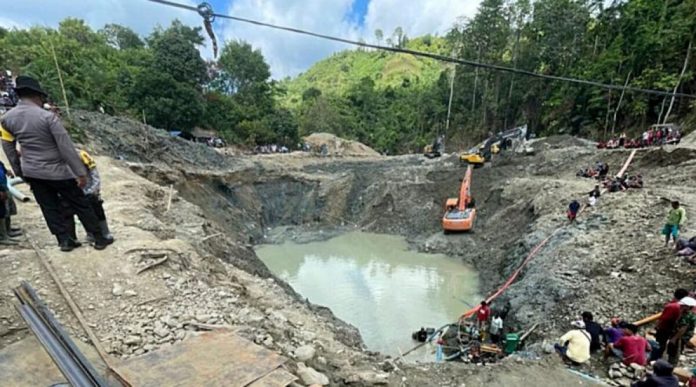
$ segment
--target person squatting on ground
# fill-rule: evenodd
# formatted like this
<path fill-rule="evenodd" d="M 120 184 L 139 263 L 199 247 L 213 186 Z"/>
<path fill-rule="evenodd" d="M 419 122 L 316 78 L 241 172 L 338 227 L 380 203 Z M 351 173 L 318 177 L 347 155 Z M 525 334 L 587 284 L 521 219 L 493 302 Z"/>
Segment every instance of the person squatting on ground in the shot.
<path fill-rule="evenodd" d="M 81 159 L 88 172 L 86 185 L 83 189 L 83 193 L 87 198 L 99 222 L 99 227 L 104 238 L 110 243 L 115 241 L 109 229 L 108 224 L 103 206 L 103 201 L 100 196 L 101 188 L 101 179 L 94 160 L 85 150 L 80 150 L 79 153 Z M 75 226 L 74 214 L 66 201 L 62 201 L 62 208 L 64 212 L 65 220 L 72 238 L 77 241 Z M 93 235 L 85 228 L 87 241 L 93 243 L 95 239 Z"/>
<path fill-rule="evenodd" d="M 628 365 L 634 363 L 643 366 L 647 364 L 648 354 L 652 349 L 648 341 L 643 337 L 637 334 L 639 329 L 638 325 L 632 324 L 625 324 L 622 337 L 615 342 L 607 345 L 606 353 L 612 353 L 617 357 L 622 360 L 623 364 Z"/>
<path fill-rule="evenodd" d="M 56 115 L 41 108 L 47 96 L 35 79 L 25 76 L 21 76 L 16 79 L 15 89 L 21 100 L 18 105 L 2 117 L 2 146 L 16 176 L 24 179 L 29 185 L 42 212 L 50 231 L 60 239 L 61 250 L 68 251 L 77 245 L 71 237 L 60 208 L 61 198 L 67 202 L 85 227 L 95 237 L 94 248 L 98 250 L 104 249 L 109 243 L 102 234 L 97 217 L 82 191 L 87 182 L 87 171 L 82 162 L 69 135 Z M 17 149 L 18 143 L 22 149 L 21 159 Z"/>
<path fill-rule="evenodd" d="M 672 207 L 669 211 L 667 215 L 666 222 L 663 228 L 662 233 L 665 237 L 665 247 L 668 247 L 671 235 L 676 245 L 679 235 L 679 231 L 686 221 L 686 213 L 684 208 L 680 207 L 680 202 L 675 200 L 670 203 Z"/>
<path fill-rule="evenodd" d="M 585 330 L 585 323 L 581 320 L 571 322 L 572 329 L 565 333 L 560 339 L 560 343 L 554 344 L 554 348 L 564 361 L 573 363 L 574 364 L 581 364 L 587 362 L 590 358 L 591 335 Z"/>
<path fill-rule="evenodd" d="M 593 353 L 601 349 L 602 344 L 601 339 L 603 335 L 604 330 L 600 324 L 594 322 L 593 314 L 588 311 L 584 311 L 581 315 L 583 321 L 585 325 L 585 330 L 590 334 L 591 338 L 590 350 L 592 354 Z"/>
<path fill-rule="evenodd" d="M 610 321 L 610 326 L 604 330 L 604 340 L 606 344 L 610 344 L 614 343 L 620 339 L 623 335 L 623 329 L 625 328 L 625 324 L 617 317 L 613 317 Z"/>
<path fill-rule="evenodd" d="M 653 365 L 653 373 L 647 376 L 644 380 L 638 381 L 632 384 L 631 387 L 679 387 L 679 381 L 677 377 L 673 375 L 674 368 L 671 364 L 664 360 L 657 360 Z"/>
<path fill-rule="evenodd" d="M 5 167 L 4 163 L 0 162 L 0 245 L 16 245 L 20 242 L 12 238 L 22 235 L 21 230 L 11 228 L 11 224 L 10 217 L 14 214 L 16 214 L 16 207 L 8 188 L 8 182 L 7 177 L 12 174 Z"/>

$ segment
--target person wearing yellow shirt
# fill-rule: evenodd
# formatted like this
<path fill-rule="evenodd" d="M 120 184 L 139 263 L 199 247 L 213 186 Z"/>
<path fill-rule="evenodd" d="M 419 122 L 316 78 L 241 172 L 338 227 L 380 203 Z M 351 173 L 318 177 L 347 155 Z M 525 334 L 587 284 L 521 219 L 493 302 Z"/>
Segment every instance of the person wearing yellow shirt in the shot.
<path fill-rule="evenodd" d="M 572 329 L 565 333 L 560 339 L 560 343 L 555 344 L 554 347 L 564 361 L 576 364 L 581 364 L 587 362 L 590 358 L 590 350 L 591 336 L 585 329 L 585 323 L 581 320 L 571 322 Z"/>
<path fill-rule="evenodd" d="M 662 231 L 662 234 L 665 235 L 665 247 L 668 247 L 670 238 L 671 235 L 676 245 L 679 234 L 679 232 L 686 221 L 686 213 L 683 207 L 681 207 L 679 201 L 675 200 L 671 202 L 671 207 L 672 207 L 668 213 L 665 224 Z"/>

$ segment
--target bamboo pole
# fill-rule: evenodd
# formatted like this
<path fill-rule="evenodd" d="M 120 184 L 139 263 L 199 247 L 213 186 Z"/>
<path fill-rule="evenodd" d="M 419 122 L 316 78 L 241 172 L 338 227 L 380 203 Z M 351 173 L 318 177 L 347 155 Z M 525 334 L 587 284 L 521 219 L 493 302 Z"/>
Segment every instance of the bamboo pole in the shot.
<path fill-rule="evenodd" d="M 49 262 L 49 259 L 38 245 L 33 235 L 27 233 L 26 237 L 35 253 L 38 257 L 40 262 L 49 274 L 52 279 L 82 328 L 84 330 L 97 353 L 104 363 L 108 372 L 113 374 L 123 387 L 131 387 L 130 382 L 122 375 L 118 371 L 113 365 L 109 356 L 98 338 L 94 333 L 78 306 L 52 266 Z"/>
<path fill-rule="evenodd" d="M 57 56 L 55 50 L 52 40 L 49 40 L 49 42 L 52 53 L 61 88 L 65 106 L 68 117 L 71 118 L 71 114 L 70 109 L 64 84 L 61 71 L 57 60 Z"/>
<path fill-rule="evenodd" d="M 611 132 L 613 137 L 615 133 L 615 130 L 618 113 L 621 107 L 622 102 L 624 97 L 626 88 L 629 82 L 630 78 L 632 74 L 632 69 L 627 76 L 624 86 L 621 93 L 619 101 L 616 108 L 614 112 L 613 119 L 612 128 Z"/>
<path fill-rule="evenodd" d="M 665 115 L 662 123 L 665 124 L 667 123 L 673 107 L 675 100 L 675 95 L 688 66 L 693 39 L 693 36 L 689 42 L 685 58 L 681 72 L 673 90 L 671 100 L 667 111 Z"/>

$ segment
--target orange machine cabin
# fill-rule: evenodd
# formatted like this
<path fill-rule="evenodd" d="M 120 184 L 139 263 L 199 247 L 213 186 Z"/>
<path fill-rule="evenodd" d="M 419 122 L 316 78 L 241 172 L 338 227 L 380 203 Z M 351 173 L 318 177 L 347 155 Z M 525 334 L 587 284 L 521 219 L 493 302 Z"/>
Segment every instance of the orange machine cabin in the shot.
<path fill-rule="evenodd" d="M 443 229 L 445 233 L 456 231 L 468 231 L 472 229 L 475 221 L 476 213 L 474 200 L 471 196 L 470 192 L 470 188 L 472 177 L 472 165 L 468 166 L 460 188 L 459 198 L 448 198 L 445 204 L 445 213 L 442 220 Z"/>

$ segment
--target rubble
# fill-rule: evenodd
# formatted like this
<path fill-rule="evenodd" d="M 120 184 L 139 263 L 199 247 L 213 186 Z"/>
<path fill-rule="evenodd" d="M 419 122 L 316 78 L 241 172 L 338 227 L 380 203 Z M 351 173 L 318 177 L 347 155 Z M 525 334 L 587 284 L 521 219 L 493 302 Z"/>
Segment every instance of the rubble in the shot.
<path fill-rule="evenodd" d="M 308 367 L 303 363 L 301 362 L 297 364 L 298 369 L 297 373 L 304 385 L 309 386 L 317 385 L 321 386 L 330 384 L 329 378 L 325 375 L 321 373 L 310 367 Z"/>

